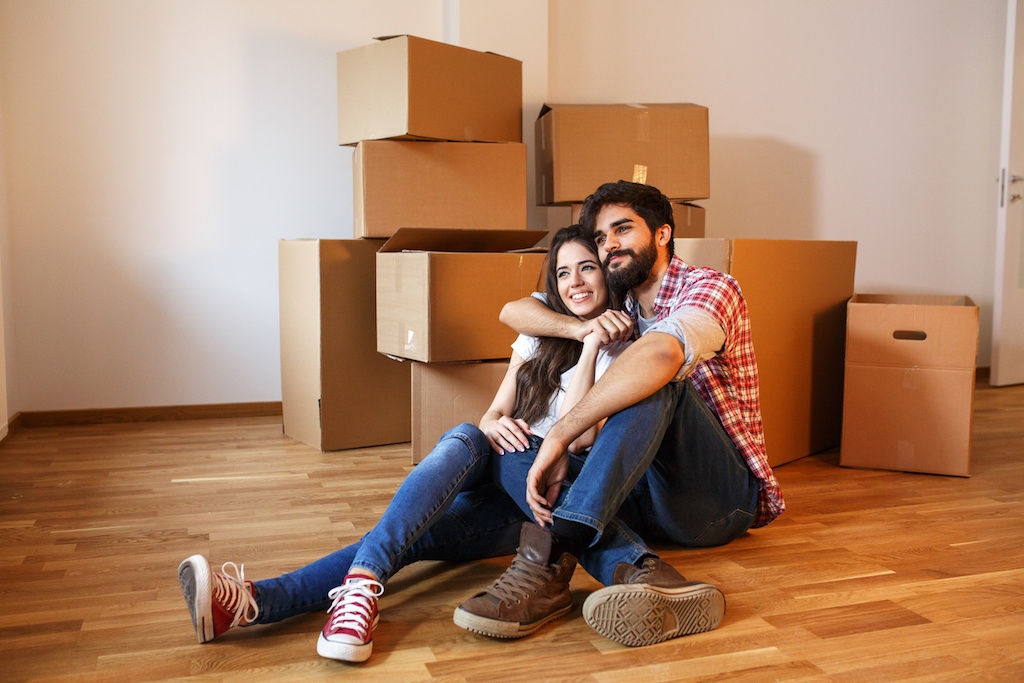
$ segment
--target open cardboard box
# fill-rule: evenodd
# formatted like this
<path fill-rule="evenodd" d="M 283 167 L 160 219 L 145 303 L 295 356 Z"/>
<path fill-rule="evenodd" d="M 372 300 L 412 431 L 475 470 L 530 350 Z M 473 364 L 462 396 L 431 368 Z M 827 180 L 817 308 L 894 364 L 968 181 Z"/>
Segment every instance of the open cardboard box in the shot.
<path fill-rule="evenodd" d="M 376 310 L 373 288 L 376 252 L 383 240 L 311 240 L 283 240 L 279 242 L 279 282 L 283 421 L 284 434 L 324 451 L 406 442 L 410 437 L 410 367 L 376 352 Z"/>
<path fill-rule="evenodd" d="M 364 140 L 400 138 L 490 142 L 522 142 L 522 63 L 518 60 L 488 52 L 482 52 L 408 35 L 380 37 L 375 43 L 338 53 L 338 144 L 349 145 Z"/>
<path fill-rule="evenodd" d="M 447 227 L 470 226 L 481 229 L 526 229 L 526 145 L 519 143 L 487 143 L 396 141 L 365 141 L 358 144 L 353 159 L 355 237 L 389 237 L 400 227 Z"/>
<path fill-rule="evenodd" d="M 531 250 L 541 236 L 538 232 L 523 230 L 481 230 L 400 228 L 380 249 L 377 255 L 377 350 L 383 354 L 424 362 L 451 362 L 507 358 L 516 334 L 497 319 L 503 304 L 543 288 L 541 271 L 545 253 Z"/>
<path fill-rule="evenodd" d="M 848 303 L 844 409 L 840 465 L 961 476 L 969 476 L 971 435 L 978 335 L 978 306 L 967 296 L 857 294 Z"/>
<path fill-rule="evenodd" d="M 705 199 L 710 195 L 709 161 L 708 111 L 706 107 L 687 103 L 665 103 L 661 104 L 600 104 L 544 105 L 535 123 L 537 202 L 543 205 L 580 203 L 602 183 L 621 179 L 653 185 L 669 198 L 676 200 Z"/>

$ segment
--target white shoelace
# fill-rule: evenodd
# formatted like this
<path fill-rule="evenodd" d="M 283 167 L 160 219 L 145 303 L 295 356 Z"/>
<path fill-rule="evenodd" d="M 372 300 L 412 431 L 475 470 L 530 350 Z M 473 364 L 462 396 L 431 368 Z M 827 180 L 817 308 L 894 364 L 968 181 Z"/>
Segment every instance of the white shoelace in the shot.
<path fill-rule="evenodd" d="M 234 612 L 234 618 L 229 627 L 237 626 L 244 618 L 248 624 L 258 617 L 259 609 L 255 599 L 245 583 L 244 574 L 244 563 L 240 568 L 234 562 L 225 562 L 222 566 L 222 572 L 214 574 L 213 596 L 229 613 Z M 228 573 L 229 567 L 234 570 L 234 577 Z"/>
<path fill-rule="evenodd" d="M 333 602 L 328 611 L 331 615 L 329 622 L 329 631 L 334 632 L 344 629 L 350 629 L 360 635 L 365 640 L 371 632 L 376 600 L 384 591 L 383 583 L 369 578 L 350 579 L 347 583 L 330 590 L 328 596 Z"/>

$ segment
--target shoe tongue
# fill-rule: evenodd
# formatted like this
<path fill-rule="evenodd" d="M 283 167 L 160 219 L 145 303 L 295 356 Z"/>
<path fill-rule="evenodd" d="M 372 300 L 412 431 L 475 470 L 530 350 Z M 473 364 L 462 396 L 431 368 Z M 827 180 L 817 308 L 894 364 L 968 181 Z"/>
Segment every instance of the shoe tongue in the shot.
<path fill-rule="evenodd" d="M 551 554 L 552 538 L 551 533 L 532 523 L 524 523 L 522 528 L 519 549 L 519 554 L 533 563 L 547 565 Z"/>

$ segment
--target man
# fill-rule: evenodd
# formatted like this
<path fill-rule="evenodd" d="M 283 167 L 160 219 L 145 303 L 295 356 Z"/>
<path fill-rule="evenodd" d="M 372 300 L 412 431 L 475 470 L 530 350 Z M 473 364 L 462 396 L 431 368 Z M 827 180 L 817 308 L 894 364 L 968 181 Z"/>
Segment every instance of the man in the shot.
<path fill-rule="evenodd" d="M 765 453 L 758 394 L 758 377 L 745 301 L 734 278 L 710 269 L 690 267 L 674 255 L 672 210 L 669 201 L 655 187 L 622 181 L 603 185 L 585 201 L 580 222 L 594 236 L 611 288 L 626 295 L 626 309 L 641 336 L 615 362 L 579 403 L 548 432 L 527 477 L 526 496 L 544 539 L 519 552 L 512 565 L 490 590 L 464 603 L 455 613 L 498 624 L 508 618 L 493 606 L 497 596 L 516 593 L 533 608 L 533 620 L 568 589 L 564 560 L 602 549 L 605 562 L 616 549 L 602 540 L 607 524 L 618 516 L 617 536 L 632 530 L 647 540 L 664 539 L 686 547 L 725 544 L 751 528 L 768 524 L 784 510 L 784 502 Z M 610 584 L 590 595 L 583 606 L 584 619 L 599 633 L 629 645 L 644 645 L 717 627 L 725 608 L 713 586 L 688 581 L 650 552 L 640 557 L 625 557 L 616 567 Z M 588 323 L 555 313 L 532 296 L 506 305 L 501 320 L 523 334 L 581 339 L 592 330 L 615 340 L 624 325 L 612 314 Z M 581 432 L 608 418 L 586 460 L 570 474 L 568 446 Z M 525 580 L 523 566 L 529 566 L 533 582 Z"/>

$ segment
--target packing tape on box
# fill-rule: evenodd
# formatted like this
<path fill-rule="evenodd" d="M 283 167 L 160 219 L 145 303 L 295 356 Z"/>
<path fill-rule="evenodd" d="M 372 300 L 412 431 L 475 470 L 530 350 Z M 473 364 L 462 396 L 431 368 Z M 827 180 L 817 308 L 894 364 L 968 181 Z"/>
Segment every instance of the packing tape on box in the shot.
<path fill-rule="evenodd" d="M 650 142 L 651 138 L 651 128 L 650 111 L 645 108 L 638 112 L 636 118 L 636 141 L 643 143 Z"/>
<path fill-rule="evenodd" d="M 647 184 L 647 166 L 642 164 L 634 164 L 632 182 L 643 184 Z"/>

